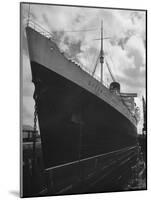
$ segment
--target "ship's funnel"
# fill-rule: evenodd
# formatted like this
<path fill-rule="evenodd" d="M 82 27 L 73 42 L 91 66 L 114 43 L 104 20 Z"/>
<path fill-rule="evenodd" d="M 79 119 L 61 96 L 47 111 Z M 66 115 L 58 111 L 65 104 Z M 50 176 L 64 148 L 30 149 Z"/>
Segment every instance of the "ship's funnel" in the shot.
<path fill-rule="evenodd" d="M 110 88 L 109 88 L 112 93 L 116 94 L 120 94 L 120 84 L 117 82 L 113 82 L 110 84 Z"/>

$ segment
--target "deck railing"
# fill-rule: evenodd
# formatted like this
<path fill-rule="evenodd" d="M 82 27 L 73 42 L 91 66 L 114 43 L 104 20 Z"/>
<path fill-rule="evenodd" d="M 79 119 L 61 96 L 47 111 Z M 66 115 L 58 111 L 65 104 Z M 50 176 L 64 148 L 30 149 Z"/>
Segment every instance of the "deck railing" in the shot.
<path fill-rule="evenodd" d="M 45 28 L 40 25 L 36 22 L 35 22 L 30 19 L 28 19 L 27 22 L 27 26 L 32 28 L 33 29 L 38 32 L 45 37 L 47 37 L 49 40 L 50 38 L 55 41 L 55 37 L 54 34 L 53 34 L 45 29 Z M 81 63 L 79 64 L 81 69 L 86 72 L 92 76 L 92 75 L 93 72 L 82 64 Z M 96 80 L 100 81 L 100 77 L 96 75 L 93 76 Z M 69 59 L 71 58 L 69 57 L 65 56 Z M 73 60 L 74 62 L 74 59 Z"/>
<path fill-rule="evenodd" d="M 28 26 L 32 28 L 36 31 L 40 33 L 42 35 L 48 38 L 52 38 L 53 36 L 53 34 L 48 31 L 43 27 L 36 22 L 35 22 L 30 19 L 31 20 L 27 20 L 27 28 Z"/>

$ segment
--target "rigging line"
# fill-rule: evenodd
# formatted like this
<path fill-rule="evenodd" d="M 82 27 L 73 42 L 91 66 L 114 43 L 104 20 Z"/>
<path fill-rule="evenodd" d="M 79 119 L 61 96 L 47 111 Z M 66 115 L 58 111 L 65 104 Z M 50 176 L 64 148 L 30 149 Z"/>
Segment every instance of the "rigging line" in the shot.
<path fill-rule="evenodd" d="M 112 73 L 108 63 L 106 58 L 105 60 L 106 64 L 111 76 L 112 79 L 115 83 L 115 79 Z"/>
<path fill-rule="evenodd" d="M 93 63 L 95 63 L 95 60 L 97 55 L 96 52 L 97 54 L 97 49 L 94 50 L 96 50 L 93 57 L 92 56 L 92 61 L 90 66 L 94 67 L 93 66 Z"/>
<path fill-rule="evenodd" d="M 98 63 L 100 56 L 100 51 L 99 49 L 99 54 L 96 60 L 93 71 L 92 72 L 92 76 L 94 76 Z M 101 32 L 99 28 L 99 36 Z M 96 57 L 97 56 L 94 56 L 94 61 Z M 97 51 L 97 50 L 96 49 L 96 51 Z"/>
<path fill-rule="evenodd" d="M 97 50 L 99 49 L 95 48 L 94 56 L 92 56 L 92 58 L 90 66 L 94 67 L 93 66 L 93 62 L 94 64 L 97 56 Z M 99 44 L 98 42 L 97 44 Z M 100 30 L 99 29 L 99 31 L 100 31 Z M 100 33 L 99 34 L 100 36 Z M 100 53 L 100 50 L 99 51 Z"/>
<path fill-rule="evenodd" d="M 93 60 L 91 59 L 89 51 L 86 51 L 86 54 L 88 62 L 88 67 L 90 68 L 92 65 Z M 92 48 L 90 46 L 88 50 Z M 92 55 L 92 57 L 93 57 L 93 56 Z"/>
<path fill-rule="evenodd" d="M 112 55 L 108 55 L 110 56 L 110 59 L 115 70 L 115 65 L 111 56 Z M 117 81 L 117 77 L 115 73 L 114 76 L 116 76 L 116 79 Z"/>
<path fill-rule="evenodd" d="M 92 71 L 92 76 L 94 76 L 98 62 L 98 61 L 100 57 L 100 52 L 99 54 L 95 64 L 93 72 Z"/>
<path fill-rule="evenodd" d="M 99 29 L 88 29 L 86 30 L 61 30 L 64 32 L 84 32 L 95 31 Z M 53 31 L 56 32 L 60 32 L 58 31 Z"/>
<path fill-rule="evenodd" d="M 105 85 L 106 83 L 107 88 L 109 88 L 110 77 L 110 73 L 108 77 L 108 74 L 105 72 L 109 72 L 108 71 L 107 65 L 105 61 L 104 63 L 104 67 L 105 65 L 104 70 L 104 75 L 105 73 L 104 80 Z M 107 70 L 107 71 L 106 71 L 106 70 Z"/>

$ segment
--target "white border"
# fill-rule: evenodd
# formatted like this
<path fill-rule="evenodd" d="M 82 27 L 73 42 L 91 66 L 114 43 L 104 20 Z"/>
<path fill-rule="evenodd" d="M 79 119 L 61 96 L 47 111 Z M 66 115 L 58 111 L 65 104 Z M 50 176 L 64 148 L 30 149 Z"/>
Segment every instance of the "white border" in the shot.
<path fill-rule="evenodd" d="M 16 194 L 19 190 L 19 0 L 1 1 L 0 22 L 0 29 L 1 27 L 0 36 L 0 77 L 0 122 L 1 126 L 0 131 L 0 199 L 4 199 L 9 200 L 19 198 Z M 148 9 L 148 21 L 150 21 L 151 14 L 151 7 L 149 4 L 150 0 L 144 0 L 140 1 L 136 0 L 128 0 L 124 1 L 116 0 L 106 0 L 102 1 L 98 0 L 93 1 L 89 0 L 78 0 L 74 1 L 68 0 L 46 0 L 42 1 L 34 0 L 31 2 L 67 4 L 72 4 L 92 6 L 96 6 L 107 7 Z M 150 186 L 150 181 L 148 181 L 148 191 L 146 191 L 111 193 L 84 195 L 77 195 L 57 197 L 51 197 L 53 199 L 82 199 L 88 200 L 93 199 L 105 199 L 115 200 L 120 199 L 124 200 L 131 199 L 150 199 L 149 194 L 151 197 Z M 150 48 L 150 37 L 151 33 L 149 25 L 150 22 L 148 24 L 148 68 L 148 74 L 150 73 L 150 60 L 149 56 Z M 150 144 L 151 144 L 149 135 L 148 138 L 148 152 L 151 152 Z M 148 172 L 150 178 L 150 161 L 148 158 Z M 148 90 L 148 105 L 150 99 L 149 88 Z M 148 122 L 148 133 L 151 129 Z M 150 83 L 148 75 L 148 88 Z M 45 197 L 44 199 L 50 199 L 50 197 Z M 150 109 L 147 114 L 150 116 Z"/>

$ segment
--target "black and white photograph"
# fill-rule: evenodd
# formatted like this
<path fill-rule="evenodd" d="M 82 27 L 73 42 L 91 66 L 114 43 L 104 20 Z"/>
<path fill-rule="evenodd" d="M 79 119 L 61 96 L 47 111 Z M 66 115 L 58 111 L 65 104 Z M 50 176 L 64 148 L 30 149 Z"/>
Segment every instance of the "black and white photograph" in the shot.
<path fill-rule="evenodd" d="M 20 91 L 21 116 L 20 149 L 20 167 L 21 171 L 20 180 L 21 197 L 36 197 L 81 194 L 136 191 L 147 190 L 147 111 L 146 107 L 147 87 L 147 10 L 143 9 L 120 8 L 88 6 L 72 5 L 64 5 L 21 2 L 20 7 Z"/>

